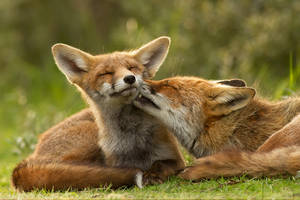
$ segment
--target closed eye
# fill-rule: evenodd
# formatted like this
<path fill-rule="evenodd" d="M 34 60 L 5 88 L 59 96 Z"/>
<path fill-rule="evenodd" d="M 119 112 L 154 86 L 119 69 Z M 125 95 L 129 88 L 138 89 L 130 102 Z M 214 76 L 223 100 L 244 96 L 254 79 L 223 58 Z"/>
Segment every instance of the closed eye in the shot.
<path fill-rule="evenodd" d="M 135 66 L 130 66 L 128 69 L 131 71 L 137 69 L 139 69 Z"/>
<path fill-rule="evenodd" d="M 107 72 L 103 73 L 97 75 L 99 76 L 112 75 L 113 75 L 113 72 Z"/>

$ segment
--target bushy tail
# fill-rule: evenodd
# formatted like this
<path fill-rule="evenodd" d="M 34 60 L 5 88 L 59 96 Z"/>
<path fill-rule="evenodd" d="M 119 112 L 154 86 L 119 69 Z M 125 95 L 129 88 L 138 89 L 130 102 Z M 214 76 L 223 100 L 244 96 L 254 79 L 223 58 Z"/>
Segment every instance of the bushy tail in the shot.
<path fill-rule="evenodd" d="M 224 177 L 235 176 L 246 174 L 253 177 L 268 176 L 285 175 L 283 174 L 295 175 L 299 172 L 300 168 L 300 146 L 292 146 L 290 147 L 285 147 L 273 150 L 269 152 L 245 152 L 234 150 L 221 152 L 214 155 L 198 159 L 193 166 L 185 169 L 179 176 L 186 179 L 191 180 L 197 180 L 203 178 L 210 178 L 222 176 Z"/>
<path fill-rule="evenodd" d="M 94 165 L 78 165 L 59 163 L 55 163 L 31 162 L 25 160 L 18 165 L 14 170 L 12 176 L 12 183 L 15 188 L 21 191 L 30 191 L 36 189 L 57 190 L 76 189 L 80 190 L 86 188 L 105 186 L 111 185 L 114 188 L 126 185 L 126 186 L 135 185 L 135 184 L 142 188 L 142 172 L 137 169 L 111 168 L 101 167 Z"/>

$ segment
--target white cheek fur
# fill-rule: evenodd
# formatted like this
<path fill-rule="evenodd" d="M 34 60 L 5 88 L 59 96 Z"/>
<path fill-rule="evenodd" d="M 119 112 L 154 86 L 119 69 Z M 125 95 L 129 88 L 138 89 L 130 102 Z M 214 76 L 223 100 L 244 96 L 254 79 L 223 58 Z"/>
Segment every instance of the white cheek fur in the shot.
<path fill-rule="evenodd" d="M 170 102 L 168 98 L 161 94 L 156 94 L 156 97 L 152 99 L 156 105 L 158 105 L 161 109 L 159 110 L 155 108 L 148 109 L 148 112 L 156 117 L 162 121 L 174 134 L 185 148 L 191 151 L 193 147 L 194 140 L 198 137 L 198 133 L 197 131 L 199 127 L 199 125 L 195 120 L 189 121 L 187 120 L 189 115 L 193 115 L 194 114 L 189 112 L 188 108 L 182 106 L 175 108 L 172 107 Z"/>
<path fill-rule="evenodd" d="M 128 84 L 124 82 L 123 78 L 121 78 L 115 82 L 114 87 L 114 92 L 118 92 L 123 90 L 129 87 L 131 85 L 128 85 Z M 133 85 L 132 83 L 132 86 L 137 87 L 137 88 L 141 86 L 143 82 L 143 81 L 140 75 L 135 75 L 136 81 Z"/>
<path fill-rule="evenodd" d="M 122 78 L 118 80 L 114 83 L 114 87 L 115 91 L 121 91 L 123 89 L 127 87 L 127 85 L 123 80 Z"/>
<path fill-rule="evenodd" d="M 112 85 L 108 83 L 103 83 L 99 92 L 103 95 L 107 95 L 107 94 L 111 93 L 112 89 Z"/>

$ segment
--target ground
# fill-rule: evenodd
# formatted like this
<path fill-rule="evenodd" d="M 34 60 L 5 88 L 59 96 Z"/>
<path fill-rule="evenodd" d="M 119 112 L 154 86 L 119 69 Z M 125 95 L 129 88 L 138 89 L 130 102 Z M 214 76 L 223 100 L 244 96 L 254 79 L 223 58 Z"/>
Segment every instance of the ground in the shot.
<path fill-rule="evenodd" d="M 55 199 L 123 199 L 205 199 L 300 199 L 300 179 L 295 179 L 294 177 L 286 178 L 269 178 L 253 179 L 245 177 L 226 179 L 222 178 L 211 180 L 203 180 L 202 182 L 194 183 L 182 180 L 176 177 L 171 177 L 170 180 L 160 185 L 148 186 L 142 189 L 136 187 L 130 188 L 123 188 L 116 190 L 112 190 L 108 188 L 88 189 L 81 191 L 53 192 L 49 191 L 36 191 L 28 193 L 24 193 L 16 192 L 10 185 L 10 176 L 13 168 L 16 164 L 17 160 L 12 159 L 2 160 L 0 167 L 0 199 L 6 199 L 10 198 L 17 199 L 31 199 L 35 198 L 40 199 L 50 198 Z"/>
<path fill-rule="evenodd" d="M 175 177 L 173 177 L 164 184 L 152 186 L 148 186 L 142 189 L 136 188 L 113 190 L 109 189 L 89 189 L 82 191 L 54 192 L 44 191 L 37 191 L 29 193 L 17 193 L 10 185 L 10 178 L 13 168 L 21 160 L 33 151 L 38 135 L 63 119 L 77 112 L 86 106 L 82 101 L 80 96 L 73 87 L 69 86 L 63 78 L 57 75 L 42 79 L 27 90 L 15 89 L 8 89 L 5 87 L 0 87 L 5 94 L 0 100 L 0 199 L 6 199 L 10 198 L 19 199 L 43 199 L 47 198 L 58 199 L 68 199 L 72 198 L 89 199 L 192 199 L 280 199 L 300 199 L 300 179 L 296 179 L 292 177 L 286 178 L 271 178 L 252 179 L 247 177 L 227 179 L 207 180 L 197 183 L 188 182 Z"/>

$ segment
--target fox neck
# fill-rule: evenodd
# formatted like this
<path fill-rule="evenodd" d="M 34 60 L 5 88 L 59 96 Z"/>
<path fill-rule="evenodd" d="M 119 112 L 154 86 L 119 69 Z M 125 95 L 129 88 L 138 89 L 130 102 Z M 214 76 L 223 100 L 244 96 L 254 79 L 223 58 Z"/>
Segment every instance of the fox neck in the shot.
<path fill-rule="evenodd" d="M 196 157 L 200 157 L 208 155 L 209 153 L 208 149 L 206 149 L 199 139 L 199 132 L 203 132 L 204 128 L 201 123 L 197 123 L 202 120 L 203 122 L 203 115 L 196 115 L 199 113 L 195 107 L 193 110 L 194 112 L 190 113 L 188 109 L 182 107 L 175 110 L 169 109 L 168 112 L 168 116 L 160 119 L 164 120 L 168 120 L 164 123 L 170 125 L 169 128 L 184 148 Z"/>
<path fill-rule="evenodd" d="M 105 156 L 105 160 L 107 165 L 115 167 L 136 167 L 145 170 L 149 169 L 157 157 L 157 150 L 160 146 L 153 140 L 153 133 L 158 131 L 160 128 L 158 124 L 151 117 L 127 102 L 122 101 L 118 103 L 111 101 L 107 101 L 107 103 L 101 104 L 96 104 L 93 100 L 89 100 L 88 102 L 92 109 L 99 129 L 99 145 Z"/>
<path fill-rule="evenodd" d="M 236 148 L 249 151 L 255 151 L 266 140 L 273 134 L 292 120 L 300 111 L 300 99 L 290 99 L 276 103 L 272 103 L 258 99 L 254 99 L 247 106 L 228 115 L 218 118 L 210 118 L 205 121 L 205 131 L 200 134 L 199 140 L 211 154 L 227 148 Z"/>
<path fill-rule="evenodd" d="M 98 104 L 94 102 L 90 102 L 89 104 L 92 109 L 94 115 L 96 119 L 96 122 L 99 128 L 99 130 L 103 135 L 103 132 L 110 132 L 114 133 L 118 126 L 116 126 L 117 120 L 120 114 L 122 109 L 126 106 L 129 106 L 130 108 L 130 104 L 111 104 L 107 103 L 102 105 L 98 105 Z"/>

